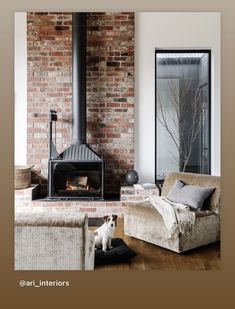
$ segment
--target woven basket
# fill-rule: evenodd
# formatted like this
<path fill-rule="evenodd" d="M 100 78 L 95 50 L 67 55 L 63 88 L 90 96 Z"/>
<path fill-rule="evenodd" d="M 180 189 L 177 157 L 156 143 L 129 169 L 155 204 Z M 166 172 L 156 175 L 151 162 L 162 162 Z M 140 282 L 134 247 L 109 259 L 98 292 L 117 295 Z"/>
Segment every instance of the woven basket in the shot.
<path fill-rule="evenodd" d="M 27 188 L 31 186 L 31 170 L 34 165 L 29 165 L 25 166 L 15 166 L 15 189 L 23 189 Z"/>

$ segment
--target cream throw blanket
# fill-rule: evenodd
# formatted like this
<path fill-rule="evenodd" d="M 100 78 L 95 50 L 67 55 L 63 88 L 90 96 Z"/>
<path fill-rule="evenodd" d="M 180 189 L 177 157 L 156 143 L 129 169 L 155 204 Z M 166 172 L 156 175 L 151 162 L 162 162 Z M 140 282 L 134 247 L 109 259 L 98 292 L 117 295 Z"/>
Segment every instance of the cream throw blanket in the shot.
<path fill-rule="evenodd" d="M 174 203 L 163 197 L 155 196 L 151 196 L 146 199 L 156 208 L 156 209 L 162 217 L 165 224 L 170 234 L 169 238 L 173 238 L 179 235 L 179 233 L 185 235 L 191 231 L 195 223 L 195 212 L 191 211 L 189 207 L 183 204 L 178 203 Z"/>

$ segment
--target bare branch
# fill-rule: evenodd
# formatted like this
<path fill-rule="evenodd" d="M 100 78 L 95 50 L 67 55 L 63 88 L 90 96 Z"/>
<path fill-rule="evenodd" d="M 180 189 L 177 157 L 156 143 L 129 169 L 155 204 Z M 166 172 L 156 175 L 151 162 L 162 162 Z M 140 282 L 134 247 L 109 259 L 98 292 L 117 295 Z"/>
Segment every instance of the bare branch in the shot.
<path fill-rule="evenodd" d="M 176 82 L 173 72 L 170 72 L 170 67 L 166 62 L 165 65 L 168 71 L 168 76 L 173 76 L 167 79 L 168 87 L 167 89 L 168 105 L 165 105 L 160 95 L 158 93 L 158 105 L 159 111 L 157 116 L 160 124 L 165 128 L 177 149 L 179 156 L 182 161 L 182 171 L 185 171 L 191 155 L 192 153 L 193 145 L 198 135 L 204 121 L 203 114 L 203 109 L 205 109 L 200 100 L 201 91 L 200 84 L 196 85 L 194 80 L 190 79 L 184 67 L 183 63 L 179 59 L 180 68 L 181 72 L 180 73 L 181 78 L 180 81 L 180 89 Z M 188 123 L 188 119 L 190 119 L 190 124 Z M 174 154 L 171 156 L 175 159 Z M 191 97 L 190 101 L 187 100 Z"/>

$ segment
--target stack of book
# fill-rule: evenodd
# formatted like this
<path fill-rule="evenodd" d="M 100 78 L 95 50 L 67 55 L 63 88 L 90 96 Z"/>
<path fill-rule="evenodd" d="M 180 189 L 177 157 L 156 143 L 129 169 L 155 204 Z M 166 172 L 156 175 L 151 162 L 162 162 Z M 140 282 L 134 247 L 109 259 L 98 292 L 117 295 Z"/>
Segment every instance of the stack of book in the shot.
<path fill-rule="evenodd" d="M 135 184 L 133 185 L 135 189 L 141 190 L 145 190 L 154 189 L 156 186 L 156 184 L 150 183 L 138 183 L 140 184 Z"/>

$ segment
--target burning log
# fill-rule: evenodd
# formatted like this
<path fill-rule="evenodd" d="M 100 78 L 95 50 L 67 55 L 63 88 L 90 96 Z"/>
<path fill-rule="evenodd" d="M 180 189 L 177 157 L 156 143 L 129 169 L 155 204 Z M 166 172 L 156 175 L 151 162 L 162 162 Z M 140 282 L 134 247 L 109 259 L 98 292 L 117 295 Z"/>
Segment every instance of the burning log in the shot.
<path fill-rule="evenodd" d="M 89 190 L 90 188 L 88 184 L 88 177 L 86 176 L 77 176 L 72 178 L 67 179 L 66 184 L 66 190 Z"/>

